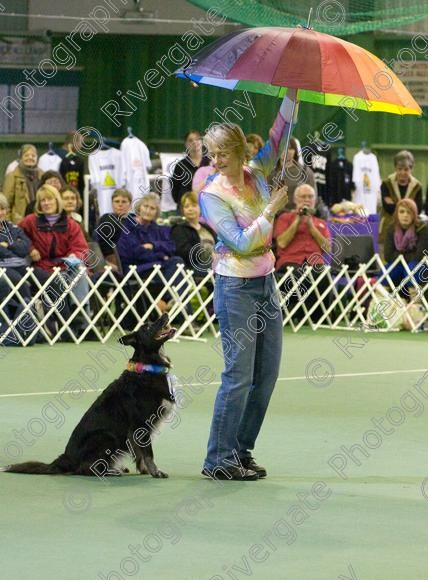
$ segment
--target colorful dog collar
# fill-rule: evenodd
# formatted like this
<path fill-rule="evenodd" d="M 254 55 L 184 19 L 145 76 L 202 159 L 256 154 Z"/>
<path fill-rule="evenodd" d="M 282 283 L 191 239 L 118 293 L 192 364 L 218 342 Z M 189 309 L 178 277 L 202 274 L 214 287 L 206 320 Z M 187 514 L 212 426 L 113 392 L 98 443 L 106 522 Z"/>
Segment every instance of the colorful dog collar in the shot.
<path fill-rule="evenodd" d="M 170 370 L 168 366 L 163 365 L 149 364 L 144 364 L 140 362 L 128 361 L 127 370 L 131 372 L 135 372 L 139 374 L 145 373 L 158 374 L 164 374 L 162 375 L 168 374 L 169 370 Z"/>

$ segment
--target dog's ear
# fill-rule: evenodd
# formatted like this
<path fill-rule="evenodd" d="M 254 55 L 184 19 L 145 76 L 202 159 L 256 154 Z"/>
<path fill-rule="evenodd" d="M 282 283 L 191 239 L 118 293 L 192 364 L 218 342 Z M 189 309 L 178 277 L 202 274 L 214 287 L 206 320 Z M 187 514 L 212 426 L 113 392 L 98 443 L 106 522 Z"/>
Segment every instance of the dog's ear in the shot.
<path fill-rule="evenodd" d="M 134 332 L 134 333 L 129 334 L 122 337 L 118 339 L 118 343 L 119 342 L 125 346 L 132 345 L 130 346 L 134 346 L 136 342 L 137 333 Z"/>

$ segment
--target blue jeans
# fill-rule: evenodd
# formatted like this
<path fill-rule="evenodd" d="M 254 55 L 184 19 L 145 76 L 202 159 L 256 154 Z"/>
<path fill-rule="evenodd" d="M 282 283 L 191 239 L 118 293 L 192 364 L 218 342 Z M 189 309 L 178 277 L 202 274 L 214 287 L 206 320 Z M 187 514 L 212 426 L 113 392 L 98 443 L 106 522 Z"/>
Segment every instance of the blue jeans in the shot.
<path fill-rule="evenodd" d="M 241 458 L 250 457 L 263 421 L 278 376 L 282 349 L 282 315 L 273 274 L 255 278 L 241 278 L 215 275 L 214 310 L 220 325 L 221 341 L 225 366 L 216 399 L 204 467 L 211 470 L 219 466 L 226 467 L 231 463 L 236 465 L 236 455 Z"/>

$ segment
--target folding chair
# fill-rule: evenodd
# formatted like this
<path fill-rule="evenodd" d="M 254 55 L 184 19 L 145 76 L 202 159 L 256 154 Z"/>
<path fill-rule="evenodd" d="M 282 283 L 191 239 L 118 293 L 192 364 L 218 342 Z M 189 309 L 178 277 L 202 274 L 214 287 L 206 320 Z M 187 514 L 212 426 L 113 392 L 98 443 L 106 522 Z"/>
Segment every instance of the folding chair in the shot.
<path fill-rule="evenodd" d="M 352 236 L 347 236 L 346 240 L 342 237 L 339 236 L 334 239 L 340 244 L 340 250 L 338 254 L 334 256 L 331 266 L 333 273 L 340 271 L 342 265 L 349 265 L 348 274 L 354 274 L 358 269 L 361 264 L 367 264 L 373 257 L 375 253 L 373 237 L 368 235 L 354 235 Z M 374 274 L 379 271 L 377 268 L 373 267 L 372 271 L 366 271 L 367 274 Z"/>

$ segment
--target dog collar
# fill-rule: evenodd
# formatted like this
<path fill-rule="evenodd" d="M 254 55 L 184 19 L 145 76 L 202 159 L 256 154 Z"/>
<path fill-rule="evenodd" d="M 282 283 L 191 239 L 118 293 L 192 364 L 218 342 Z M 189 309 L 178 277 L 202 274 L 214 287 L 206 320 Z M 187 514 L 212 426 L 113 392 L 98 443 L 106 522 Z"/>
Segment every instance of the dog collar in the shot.
<path fill-rule="evenodd" d="M 163 375 L 168 374 L 169 370 L 170 370 L 168 366 L 163 365 L 151 364 L 144 364 L 140 362 L 128 361 L 127 368 L 128 371 L 133 372 L 140 374 L 146 373 L 157 374 L 161 374 Z"/>

